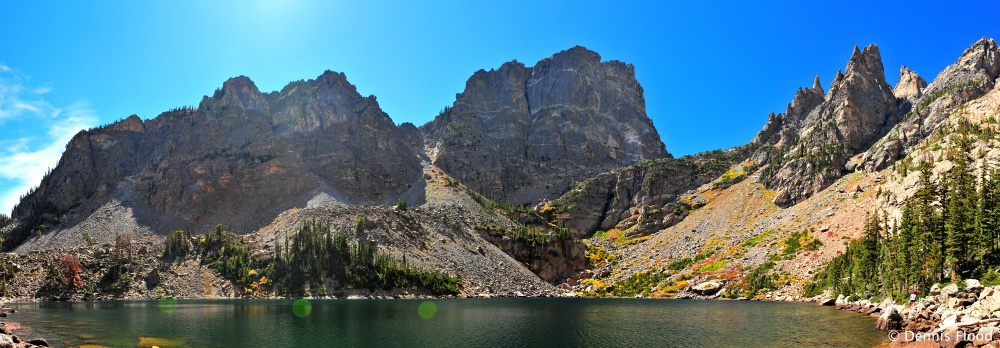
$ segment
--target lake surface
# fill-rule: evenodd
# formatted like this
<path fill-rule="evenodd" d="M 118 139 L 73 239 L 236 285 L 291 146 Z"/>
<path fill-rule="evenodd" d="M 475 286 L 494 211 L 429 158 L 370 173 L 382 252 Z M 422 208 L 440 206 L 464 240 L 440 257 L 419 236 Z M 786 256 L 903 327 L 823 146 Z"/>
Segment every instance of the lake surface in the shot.
<path fill-rule="evenodd" d="M 884 335 L 874 330 L 874 318 L 806 303 L 627 299 L 518 298 L 510 299 L 384 300 L 319 300 L 294 302 L 290 300 L 137 301 L 66 303 L 14 303 L 8 305 L 20 311 L 8 319 L 20 322 L 27 328 L 19 333 L 27 337 L 42 336 L 55 347 L 92 344 L 114 347 L 295 347 L 373 346 L 378 347 L 792 347 L 871 347 L 887 341 Z"/>

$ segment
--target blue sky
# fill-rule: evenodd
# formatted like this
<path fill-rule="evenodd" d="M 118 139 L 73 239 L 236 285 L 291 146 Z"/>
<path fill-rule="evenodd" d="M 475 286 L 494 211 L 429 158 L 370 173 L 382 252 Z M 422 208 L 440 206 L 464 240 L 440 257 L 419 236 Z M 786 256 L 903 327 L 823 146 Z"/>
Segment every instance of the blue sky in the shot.
<path fill-rule="evenodd" d="M 512 59 L 530 64 L 577 44 L 599 52 L 605 60 L 619 60 L 634 64 L 639 82 L 644 88 L 648 112 L 671 154 L 682 155 L 745 144 L 761 129 L 769 112 L 782 112 L 799 86 L 809 86 L 818 73 L 826 89 L 837 69 L 843 69 L 854 45 L 879 44 L 890 84 L 896 84 L 899 66 L 905 64 L 929 81 L 977 38 L 1000 36 L 997 2 L 970 1 L 959 4 L 905 1 L 876 3 L 868 1 L 721 2 L 717 1 L 680 2 L 578 1 L 537 3 L 533 1 L 457 1 L 453 2 L 381 1 L 33 1 L 0 1 L 0 211 L 8 213 L 19 195 L 39 182 L 46 169 L 55 165 L 67 141 L 79 130 L 136 114 L 149 119 L 173 107 L 197 105 L 203 95 L 210 94 L 231 76 L 247 75 L 264 91 L 278 90 L 289 81 L 314 78 L 327 69 L 345 73 L 364 95 L 375 94 L 384 110 L 397 122 L 424 124 L 453 100 L 475 70 L 495 68 Z"/>

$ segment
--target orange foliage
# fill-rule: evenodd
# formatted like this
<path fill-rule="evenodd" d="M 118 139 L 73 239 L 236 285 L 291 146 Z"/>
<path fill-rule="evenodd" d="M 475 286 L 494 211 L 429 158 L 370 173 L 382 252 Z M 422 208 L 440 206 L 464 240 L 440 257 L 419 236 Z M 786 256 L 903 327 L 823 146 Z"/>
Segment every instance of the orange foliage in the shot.
<path fill-rule="evenodd" d="M 83 283 L 80 277 L 81 265 L 76 255 L 69 254 L 65 254 L 60 262 L 60 272 L 63 277 L 63 281 L 66 286 L 73 287 L 82 285 Z"/>

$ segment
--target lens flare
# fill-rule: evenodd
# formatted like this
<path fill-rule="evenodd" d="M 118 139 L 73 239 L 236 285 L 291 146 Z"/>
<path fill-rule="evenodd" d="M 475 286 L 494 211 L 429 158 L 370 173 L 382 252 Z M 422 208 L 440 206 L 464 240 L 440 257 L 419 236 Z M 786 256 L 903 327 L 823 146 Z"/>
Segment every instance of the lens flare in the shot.
<path fill-rule="evenodd" d="M 437 307 L 435 303 L 431 301 L 423 301 L 418 307 L 418 313 L 421 318 L 426 319 L 430 319 L 435 316 L 437 311 Z"/>
<path fill-rule="evenodd" d="M 300 299 L 293 302 L 292 308 L 293 314 L 298 317 L 303 318 L 307 316 L 311 313 L 312 309 L 312 305 L 308 300 L 304 299 Z"/>
<path fill-rule="evenodd" d="M 158 306 L 161 311 L 165 313 L 171 313 L 177 310 L 178 306 L 178 301 L 173 298 L 165 298 L 158 300 Z"/>

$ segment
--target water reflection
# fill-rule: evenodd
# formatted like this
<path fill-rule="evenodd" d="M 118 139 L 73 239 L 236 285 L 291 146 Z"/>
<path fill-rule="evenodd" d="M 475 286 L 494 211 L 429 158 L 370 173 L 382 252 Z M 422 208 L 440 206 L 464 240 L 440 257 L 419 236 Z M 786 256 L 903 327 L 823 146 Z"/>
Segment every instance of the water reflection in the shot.
<path fill-rule="evenodd" d="M 812 346 L 817 347 L 873 346 L 886 340 L 874 328 L 873 319 L 809 304 L 781 303 L 622 299 L 502 299 L 466 300 L 343 300 L 177 301 L 166 306 L 161 302 L 18 303 L 10 305 L 20 311 L 14 319 L 28 327 L 24 336 L 43 336 L 56 346 L 95 344 L 112 347 L 148 346 L 251 347 L 286 346 L 308 347 L 357 346 L 459 347 L 560 346 L 616 347 L 623 346 L 718 347 Z"/>

